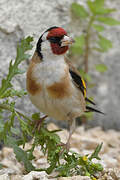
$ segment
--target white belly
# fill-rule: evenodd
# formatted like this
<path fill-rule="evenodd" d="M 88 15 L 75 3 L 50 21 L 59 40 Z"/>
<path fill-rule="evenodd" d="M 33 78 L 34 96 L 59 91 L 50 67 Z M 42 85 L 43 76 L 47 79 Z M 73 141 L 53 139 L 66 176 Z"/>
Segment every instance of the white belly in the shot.
<path fill-rule="evenodd" d="M 64 61 L 61 61 L 61 63 L 56 61 L 56 63 L 54 62 L 50 62 L 49 64 L 43 63 L 44 64 L 41 63 L 34 68 L 34 76 L 37 77 L 37 83 L 40 83 L 42 87 L 42 89 L 40 93 L 35 95 L 28 94 L 33 104 L 42 112 L 47 115 L 56 119 L 57 120 L 69 120 L 69 116 L 67 115 L 71 114 L 72 118 L 78 117 L 79 116 L 84 112 L 85 108 L 84 98 L 82 94 L 74 85 L 71 80 L 71 85 L 72 93 L 69 97 L 59 98 L 54 98 L 49 95 L 47 90 L 46 87 L 56 82 L 59 82 L 65 73 L 65 71 L 66 65 Z"/>
<path fill-rule="evenodd" d="M 49 95 L 45 92 L 43 92 L 39 94 L 39 95 L 40 96 L 36 95 L 35 96 L 29 95 L 32 102 L 40 111 L 47 115 L 56 119 L 57 120 L 69 120 L 69 113 L 73 119 L 79 116 L 84 113 L 84 108 L 83 108 L 80 100 L 78 94 L 74 94 L 68 99 L 69 98 L 59 99 L 54 99 L 48 96 Z"/>

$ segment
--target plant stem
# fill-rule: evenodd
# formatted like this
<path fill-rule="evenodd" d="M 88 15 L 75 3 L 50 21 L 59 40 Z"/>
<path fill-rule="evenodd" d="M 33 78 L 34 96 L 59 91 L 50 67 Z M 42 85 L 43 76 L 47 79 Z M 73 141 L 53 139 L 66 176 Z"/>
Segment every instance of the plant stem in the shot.
<path fill-rule="evenodd" d="M 95 17 L 93 16 L 90 17 L 90 18 L 86 32 L 85 39 L 85 49 L 84 60 L 85 72 L 88 73 L 88 59 L 90 47 L 90 35 L 91 27 Z"/>
<path fill-rule="evenodd" d="M 2 109 L 7 110 L 11 112 L 11 109 L 9 105 L 4 104 L 0 104 L 0 109 Z M 29 121 L 30 121 L 32 120 L 27 117 L 27 116 L 20 112 L 16 110 L 15 110 L 18 115 L 23 117 L 25 119 Z"/>

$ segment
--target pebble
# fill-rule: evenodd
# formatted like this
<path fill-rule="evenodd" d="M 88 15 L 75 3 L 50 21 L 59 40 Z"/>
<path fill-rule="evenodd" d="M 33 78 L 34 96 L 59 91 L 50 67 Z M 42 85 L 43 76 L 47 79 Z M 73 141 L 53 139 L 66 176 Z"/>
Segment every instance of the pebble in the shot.
<path fill-rule="evenodd" d="M 99 179 L 102 180 L 120 180 L 120 132 L 118 132 L 114 130 L 103 131 L 100 127 L 96 127 L 91 129 L 86 130 L 83 126 L 77 128 L 71 139 L 71 146 L 70 150 L 82 154 L 80 155 L 90 154 L 93 152 L 97 145 L 103 142 L 103 145 L 100 154 L 101 159 L 100 163 L 102 164 L 104 168 L 103 172 L 99 174 Z M 87 177 L 80 176 L 68 177 L 59 177 L 58 179 L 54 178 L 56 176 L 48 176 L 45 171 L 41 172 L 33 171 L 25 175 L 25 170 L 23 165 L 16 160 L 15 155 L 12 149 L 7 147 L 4 147 L 0 152 L 0 164 L 2 164 L 4 168 L 0 170 L 0 180 L 35 180 L 33 179 L 42 180 L 88 180 L 91 178 Z M 38 168 L 48 167 L 48 164 L 41 150 L 40 146 L 36 147 L 35 146 L 34 154 L 35 158 L 32 162 L 35 167 Z M 62 130 L 64 131 L 57 132 L 57 133 L 60 137 L 62 141 L 62 142 L 66 142 L 69 134 L 67 130 Z M 48 125 L 49 129 L 50 130 L 54 130 L 59 129 L 57 126 L 52 123 Z M 25 145 L 25 150 L 27 150 L 31 147 L 32 141 L 31 141 Z"/>

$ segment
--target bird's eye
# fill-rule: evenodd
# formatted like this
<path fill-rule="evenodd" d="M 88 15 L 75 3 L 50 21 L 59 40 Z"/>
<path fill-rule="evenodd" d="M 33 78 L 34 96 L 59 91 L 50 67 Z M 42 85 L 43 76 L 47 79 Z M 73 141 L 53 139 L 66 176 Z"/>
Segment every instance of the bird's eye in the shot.
<path fill-rule="evenodd" d="M 56 43 L 60 45 L 62 43 L 60 42 L 63 37 L 64 36 L 59 36 L 61 37 L 51 37 L 47 39 L 52 43 Z"/>

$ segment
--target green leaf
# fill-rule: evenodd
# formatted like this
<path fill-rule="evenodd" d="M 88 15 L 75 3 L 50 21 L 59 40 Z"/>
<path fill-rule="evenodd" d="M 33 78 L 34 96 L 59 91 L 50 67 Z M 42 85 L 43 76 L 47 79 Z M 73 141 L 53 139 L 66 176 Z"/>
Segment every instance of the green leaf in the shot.
<path fill-rule="evenodd" d="M 28 57 L 26 53 L 25 55 L 25 52 L 32 49 L 32 47 L 31 43 L 33 40 L 33 38 L 29 36 L 28 37 L 22 40 L 21 43 L 20 42 L 17 46 L 17 54 L 16 58 L 14 62 L 11 59 L 9 66 L 9 71 L 7 76 L 5 80 L 4 78 L 2 81 L 2 84 L 0 88 L 0 98 L 1 98 L 3 94 L 4 94 L 7 89 L 12 87 L 11 81 L 16 74 L 21 74 L 21 72 L 18 68 L 19 64 Z"/>
<path fill-rule="evenodd" d="M 18 96 L 16 97 L 21 97 L 27 94 L 27 93 L 24 89 L 20 90 L 16 90 L 12 88 L 8 89 L 5 91 L 6 92 L 1 95 L 1 98 L 13 97 Z"/>
<path fill-rule="evenodd" d="M 101 164 L 97 163 L 95 164 L 93 164 L 94 169 L 98 171 L 103 171 L 103 168 Z"/>
<path fill-rule="evenodd" d="M 101 159 L 98 155 L 102 147 L 103 143 L 99 144 L 101 145 L 98 145 L 94 151 L 89 158 L 89 160 L 91 160 L 95 158 L 99 160 Z"/>
<path fill-rule="evenodd" d="M 106 38 L 100 35 L 99 36 L 99 41 L 97 42 L 100 47 L 103 51 L 104 52 L 108 51 L 111 47 L 112 49 L 112 42 Z"/>
<path fill-rule="evenodd" d="M 11 131 L 13 134 L 18 136 L 19 134 L 20 136 L 20 130 L 17 128 L 13 128 L 12 126 Z"/>
<path fill-rule="evenodd" d="M 104 31 L 104 26 L 97 24 L 92 24 L 93 28 L 97 31 L 100 32 Z"/>
<path fill-rule="evenodd" d="M 98 9 L 96 13 L 97 15 L 101 15 L 110 14 L 111 12 L 115 12 L 117 10 L 114 8 L 100 8 L 102 9 Z"/>
<path fill-rule="evenodd" d="M 87 2 L 89 8 L 94 15 L 103 15 L 108 14 L 115 11 L 117 10 L 113 8 L 112 9 L 110 8 L 104 8 L 104 0 L 96 0 L 92 2 L 93 1 L 89 0 Z"/>
<path fill-rule="evenodd" d="M 93 47 L 92 49 L 98 52 L 103 53 L 105 51 L 102 49 L 97 47 Z"/>
<path fill-rule="evenodd" d="M 3 167 L 2 163 L 1 165 L 0 163 L 0 169 L 4 168 Z"/>
<path fill-rule="evenodd" d="M 32 115 L 32 119 L 35 120 L 39 120 L 40 118 L 40 113 L 35 113 L 33 114 Z"/>
<path fill-rule="evenodd" d="M 96 15 L 99 10 L 100 9 L 104 7 L 104 0 L 97 0 L 93 1 L 89 0 L 87 2 L 88 6 L 92 13 Z"/>
<path fill-rule="evenodd" d="M 35 168 L 32 164 L 28 158 L 27 154 L 28 153 L 23 150 L 18 146 L 14 144 L 13 146 L 12 144 L 12 146 L 14 150 L 15 156 L 16 154 L 16 158 L 19 162 L 23 162 L 25 167 L 28 173 L 29 172 L 35 170 Z"/>
<path fill-rule="evenodd" d="M 112 18 L 113 17 L 98 17 L 96 20 L 107 25 L 113 26 L 116 25 L 120 25 L 120 21 L 117 20 Z"/>
<path fill-rule="evenodd" d="M 83 34 L 80 36 L 75 38 L 75 42 L 73 46 L 71 48 L 72 53 L 75 54 L 81 55 L 83 52 L 84 47 L 85 43 L 85 38 Z"/>
<path fill-rule="evenodd" d="M 74 15 L 75 16 L 79 18 L 79 17 L 84 18 L 88 17 L 88 13 L 86 9 L 81 5 L 80 4 L 73 2 L 75 3 L 72 3 L 71 7 L 71 11 Z"/>
<path fill-rule="evenodd" d="M 29 126 L 27 122 L 21 118 L 17 112 L 15 112 L 15 114 L 19 121 L 20 125 L 23 135 L 25 134 L 23 133 L 27 133 L 27 135 L 31 135 L 32 132 L 30 131 Z"/>
<path fill-rule="evenodd" d="M 104 64 L 99 64 L 95 66 L 96 70 L 102 73 L 103 73 L 107 71 L 107 66 Z"/>
<path fill-rule="evenodd" d="M 16 156 L 16 158 L 19 162 L 23 162 L 25 167 L 28 173 L 29 172 L 33 170 L 35 170 L 35 168 L 30 161 L 29 156 L 29 151 L 28 153 L 22 149 L 17 145 L 17 140 L 15 138 L 7 136 L 6 144 L 13 148 L 14 152 Z"/>

